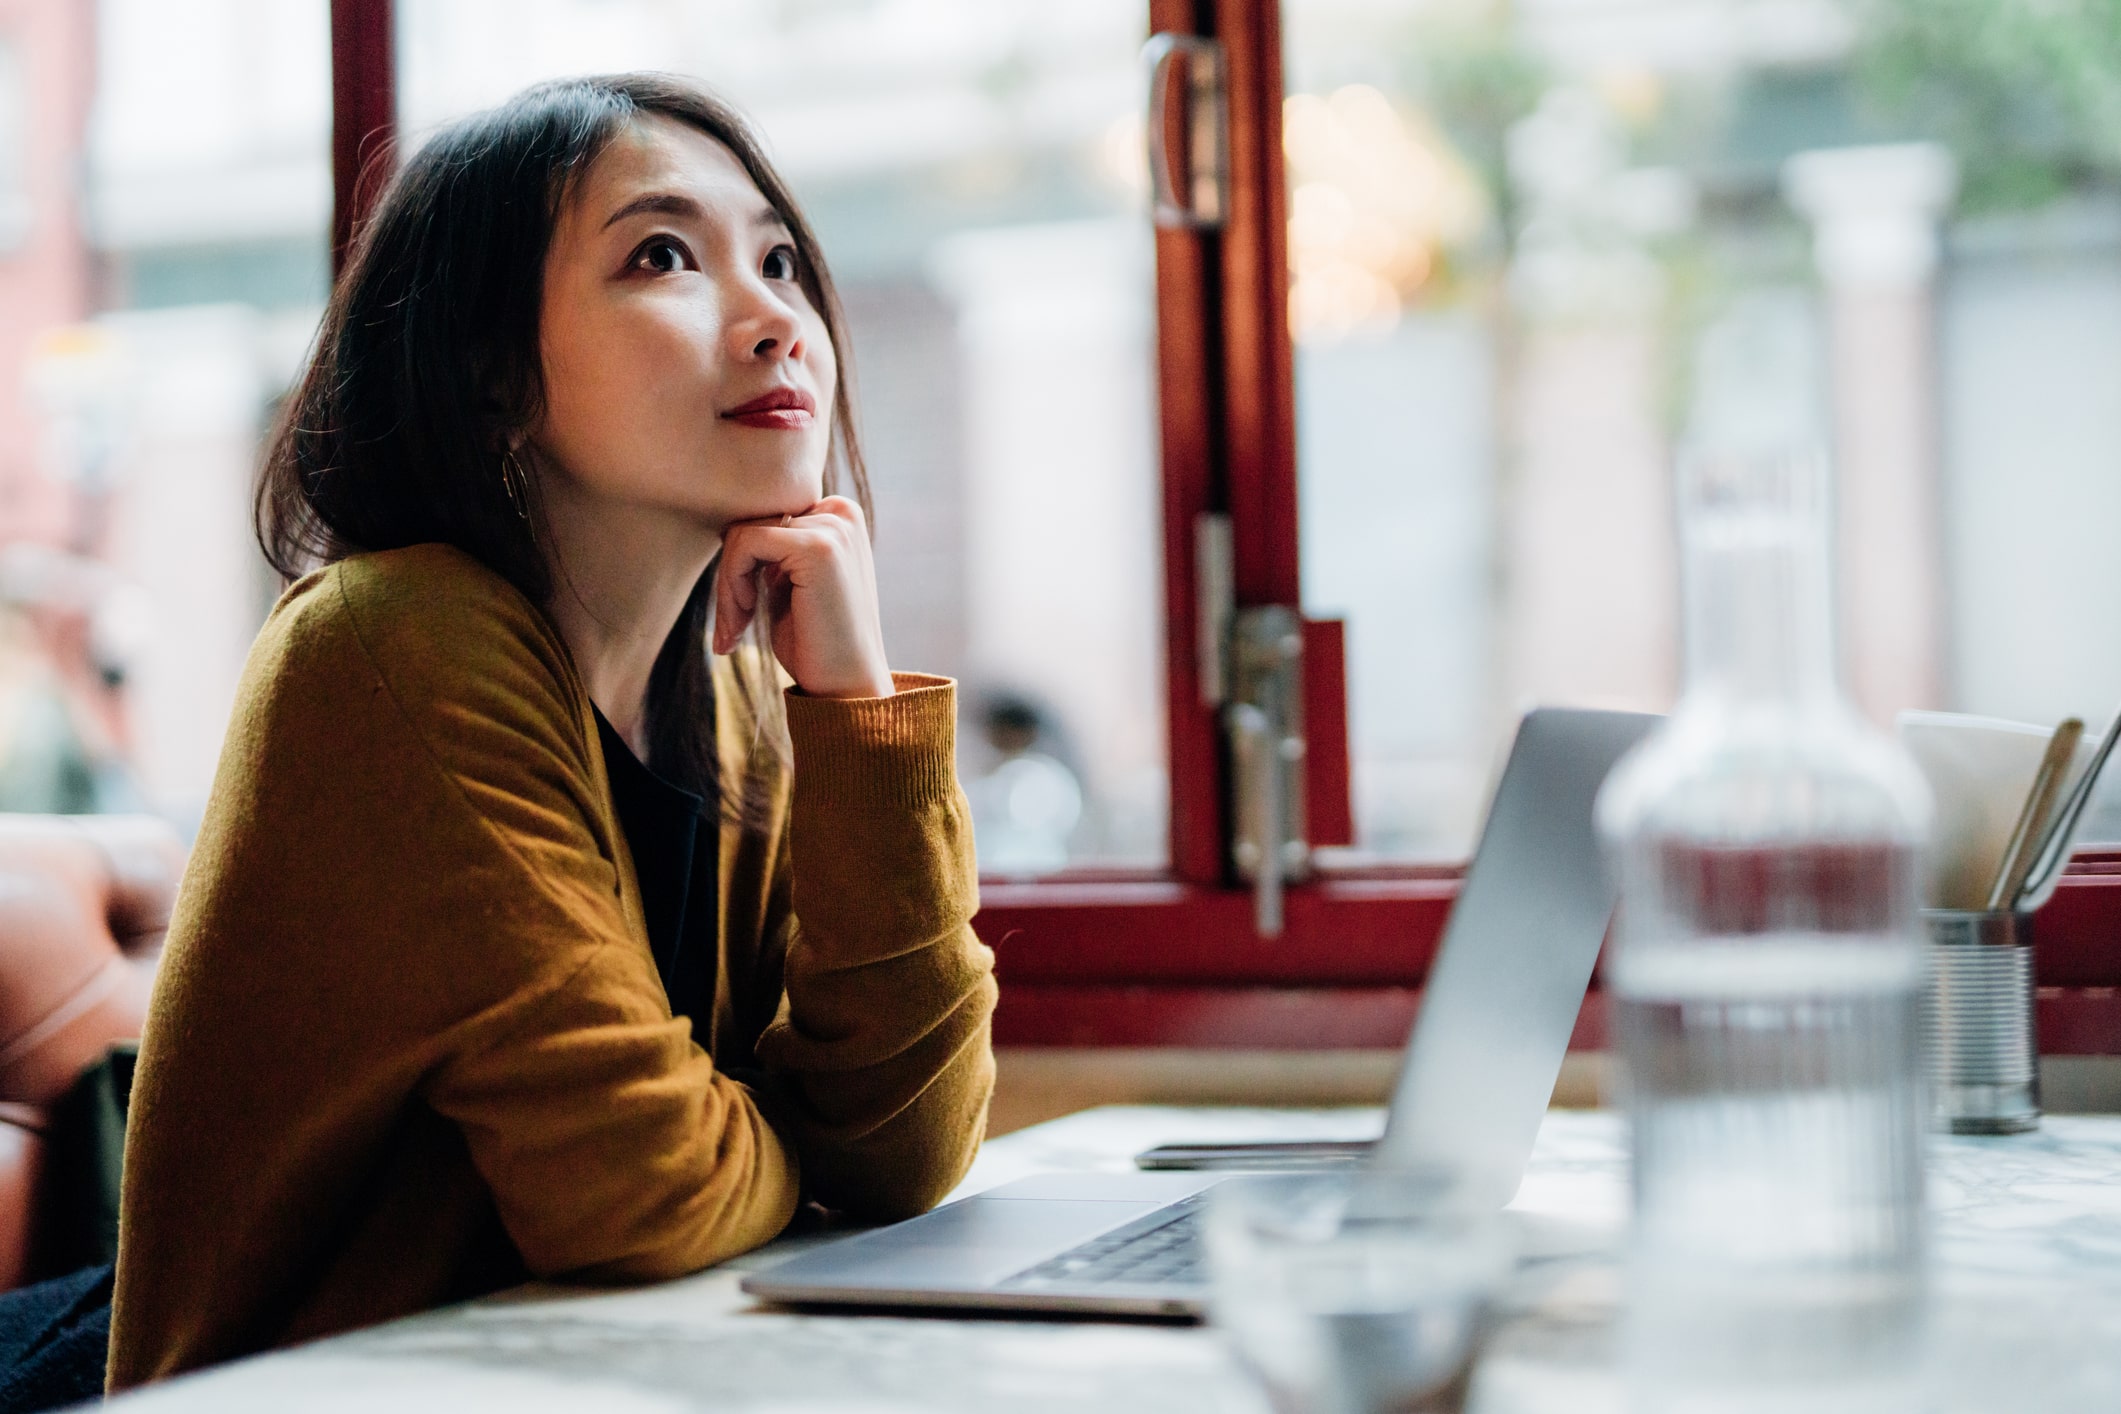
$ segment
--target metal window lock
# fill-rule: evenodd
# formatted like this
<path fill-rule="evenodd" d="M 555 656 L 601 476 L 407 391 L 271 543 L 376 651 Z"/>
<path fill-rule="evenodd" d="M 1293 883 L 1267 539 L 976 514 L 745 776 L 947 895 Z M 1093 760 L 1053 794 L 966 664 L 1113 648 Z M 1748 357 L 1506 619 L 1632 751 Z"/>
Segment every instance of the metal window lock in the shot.
<path fill-rule="evenodd" d="M 1203 705 L 1217 709 L 1229 745 L 1233 790 L 1232 866 L 1254 886 L 1256 932 L 1263 938 L 1276 938 L 1284 931 L 1284 886 L 1309 875 L 1311 860 L 1307 835 L 1304 625 L 1298 612 L 1285 604 L 1235 608 L 1232 527 L 1226 514 L 1204 513 L 1195 524 L 1198 679 Z"/>
<path fill-rule="evenodd" d="M 1278 937 L 1284 929 L 1284 885 L 1308 875 L 1311 857 L 1306 837 L 1303 635 L 1300 617 L 1288 606 L 1271 605 L 1239 610 L 1233 619 L 1229 668 L 1231 699 L 1223 708 L 1233 767 L 1235 826 L 1232 853 L 1237 872 L 1254 883 L 1256 931 L 1264 938 Z"/>

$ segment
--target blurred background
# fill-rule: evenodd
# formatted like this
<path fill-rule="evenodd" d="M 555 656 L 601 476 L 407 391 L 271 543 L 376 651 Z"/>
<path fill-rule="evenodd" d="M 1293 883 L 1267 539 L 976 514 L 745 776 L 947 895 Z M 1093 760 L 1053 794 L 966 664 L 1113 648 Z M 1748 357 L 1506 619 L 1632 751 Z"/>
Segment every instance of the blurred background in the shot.
<path fill-rule="evenodd" d="M 1832 449 L 1841 483 L 1840 627 L 1851 692 L 1881 722 L 1906 706 L 2102 723 L 2121 699 L 2121 554 L 2121 30 L 2110 5 L 1987 0 L 1284 0 L 1286 127 L 1306 612 L 1347 618 L 1359 858 L 1463 858 L 1514 715 L 1533 700 L 1664 708 L 1678 685 L 1669 463 L 1676 447 L 1737 408 Z M 401 143 L 549 75 L 647 67 L 693 74 L 749 110 L 818 227 L 846 299 L 877 503 L 878 560 L 894 662 L 962 680 L 964 766 L 990 871 L 1161 862 L 1166 828 L 1152 253 L 1144 178 L 1140 0 L 398 0 Z M 201 811 L 245 649 L 277 593 L 247 527 L 257 441 L 303 358 L 328 287 L 330 78 L 326 0 L 0 0 L 0 810 L 153 809 L 189 829 Z"/>

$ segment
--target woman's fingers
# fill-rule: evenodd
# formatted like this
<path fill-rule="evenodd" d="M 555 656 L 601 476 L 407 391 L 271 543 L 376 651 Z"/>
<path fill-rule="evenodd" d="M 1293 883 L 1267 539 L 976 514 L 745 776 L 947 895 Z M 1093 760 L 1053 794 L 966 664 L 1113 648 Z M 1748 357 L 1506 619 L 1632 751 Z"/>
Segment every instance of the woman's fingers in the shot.
<path fill-rule="evenodd" d="M 717 573 L 714 652 L 730 652 L 759 609 L 761 578 L 777 576 L 781 566 L 805 547 L 806 533 L 771 521 L 735 523 L 725 533 L 720 566 Z"/>
<path fill-rule="evenodd" d="M 733 559 L 740 551 L 741 542 L 735 526 L 725 536 L 714 591 L 714 616 L 711 649 L 716 655 L 730 652 L 750 621 L 755 605 L 755 587 L 750 574 L 733 572 Z"/>
<path fill-rule="evenodd" d="M 864 515 L 859 504 L 849 498 L 838 496 L 828 496 L 816 503 L 802 516 L 797 518 L 796 524 L 826 518 L 843 523 L 862 533 L 866 544 L 866 527 Z"/>
<path fill-rule="evenodd" d="M 892 684 L 884 660 L 873 571 L 863 514 L 856 502 L 829 496 L 796 516 L 736 523 L 726 530 L 717 581 L 714 652 L 730 652 L 752 620 L 763 614 L 770 620 L 775 653 L 805 691 L 828 696 L 888 695 Z"/>

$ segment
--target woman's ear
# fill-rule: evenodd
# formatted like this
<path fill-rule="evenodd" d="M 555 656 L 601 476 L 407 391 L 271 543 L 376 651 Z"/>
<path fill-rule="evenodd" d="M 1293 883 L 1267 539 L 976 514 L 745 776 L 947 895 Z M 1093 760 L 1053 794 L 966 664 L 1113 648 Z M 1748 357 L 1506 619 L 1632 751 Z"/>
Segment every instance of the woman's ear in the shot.
<path fill-rule="evenodd" d="M 473 354 L 467 385 L 472 394 L 473 410 L 485 442 L 497 455 L 508 449 L 521 449 L 534 433 L 537 400 L 535 384 L 523 371 L 489 349 Z"/>
<path fill-rule="evenodd" d="M 534 428 L 521 411 L 496 395 L 481 398 L 477 411 L 480 441 L 497 458 L 511 454 L 527 458 L 534 452 Z"/>

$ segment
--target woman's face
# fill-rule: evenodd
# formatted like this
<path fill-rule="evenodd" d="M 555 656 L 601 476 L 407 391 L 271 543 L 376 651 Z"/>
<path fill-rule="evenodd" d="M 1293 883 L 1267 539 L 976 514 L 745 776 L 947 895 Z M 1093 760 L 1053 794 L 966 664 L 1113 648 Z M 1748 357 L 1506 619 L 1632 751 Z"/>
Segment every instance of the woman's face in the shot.
<path fill-rule="evenodd" d="M 729 149 L 692 127 L 658 116 L 643 116 L 618 135 L 577 182 L 557 221 L 544 272 L 541 345 L 546 407 L 530 438 L 541 472 L 573 481 L 572 492 L 692 517 L 717 533 L 732 521 L 802 512 L 820 498 L 838 370 L 824 324 L 798 282 L 797 255 L 790 232 Z"/>

